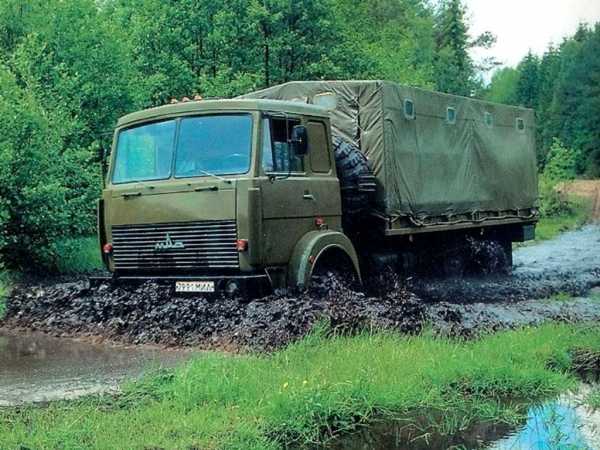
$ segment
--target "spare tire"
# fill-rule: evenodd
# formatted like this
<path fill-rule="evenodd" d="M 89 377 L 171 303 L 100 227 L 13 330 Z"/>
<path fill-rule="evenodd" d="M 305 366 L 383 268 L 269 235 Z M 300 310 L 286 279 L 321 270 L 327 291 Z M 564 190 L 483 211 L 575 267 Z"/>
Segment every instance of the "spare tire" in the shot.
<path fill-rule="evenodd" d="M 343 217 L 346 225 L 352 225 L 358 215 L 369 208 L 376 190 L 375 178 L 369 165 L 367 158 L 358 147 L 337 136 L 333 136 L 333 146 L 337 172 L 340 183 Z"/>

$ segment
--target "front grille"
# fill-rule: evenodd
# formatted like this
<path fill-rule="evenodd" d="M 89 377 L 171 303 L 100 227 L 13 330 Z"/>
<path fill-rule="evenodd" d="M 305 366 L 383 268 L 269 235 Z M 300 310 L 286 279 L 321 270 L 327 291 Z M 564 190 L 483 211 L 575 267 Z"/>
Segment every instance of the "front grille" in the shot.
<path fill-rule="evenodd" d="M 113 256 L 116 270 L 162 270 L 185 269 L 235 269 L 239 267 L 239 256 L 236 246 L 237 232 L 235 220 L 214 220 L 208 221 L 135 225 L 116 225 L 112 227 Z"/>

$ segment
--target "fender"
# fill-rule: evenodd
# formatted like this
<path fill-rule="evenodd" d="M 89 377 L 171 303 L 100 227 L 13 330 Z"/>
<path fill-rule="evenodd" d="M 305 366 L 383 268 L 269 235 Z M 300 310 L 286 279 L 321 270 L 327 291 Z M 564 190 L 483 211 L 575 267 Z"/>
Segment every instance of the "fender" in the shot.
<path fill-rule="evenodd" d="M 334 248 L 342 251 L 348 256 L 351 261 L 359 281 L 362 282 L 357 254 L 353 245 L 347 236 L 342 233 L 334 231 L 311 231 L 304 235 L 297 243 L 292 254 L 288 268 L 288 286 L 302 289 L 307 287 L 311 278 L 313 269 L 319 259 L 325 252 Z"/>

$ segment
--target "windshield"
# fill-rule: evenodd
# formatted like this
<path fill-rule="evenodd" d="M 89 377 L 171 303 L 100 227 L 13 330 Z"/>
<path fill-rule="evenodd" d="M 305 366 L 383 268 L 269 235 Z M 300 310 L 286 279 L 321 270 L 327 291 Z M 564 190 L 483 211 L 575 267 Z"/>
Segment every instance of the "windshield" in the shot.
<path fill-rule="evenodd" d="M 241 174 L 248 172 L 250 165 L 252 126 L 252 119 L 250 114 L 237 114 L 235 115 L 223 115 L 201 116 L 180 119 L 179 131 L 177 131 L 177 119 L 149 124 L 127 129 L 120 132 L 118 138 L 113 176 L 113 183 L 123 183 L 164 179 L 171 178 L 174 165 L 175 177 L 186 177 Z"/>
<path fill-rule="evenodd" d="M 208 173 L 216 175 L 226 175 L 246 173 L 250 167 L 252 120 L 250 115 L 221 115 L 196 117 L 182 119 L 176 155 L 175 172 L 175 177 L 188 177 L 205 175 Z"/>
<path fill-rule="evenodd" d="M 127 129 L 119 133 L 113 179 L 113 183 L 124 183 L 129 182 L 161 179 L 170 177 L 173 155 L 173 148 L 175 139 L 176 121 L 172 120 Z"/>

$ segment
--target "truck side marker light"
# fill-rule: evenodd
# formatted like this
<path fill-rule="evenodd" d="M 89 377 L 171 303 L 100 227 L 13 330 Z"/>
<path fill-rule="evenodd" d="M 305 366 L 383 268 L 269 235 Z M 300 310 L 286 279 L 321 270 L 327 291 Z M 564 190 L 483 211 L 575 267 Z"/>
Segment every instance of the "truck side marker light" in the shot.
<path fill-rule="evenodd" d="M 316 259 L 314 255 L 311 255 L 308 259 L 310 264 L 313 265 L 314 265 Z"/>
<path fill-rule="evenodd" d="M 111 254 L 113 251 L 113 245 L 110 243 L 106 243 L 103 247 L 102 249 L 104 254 Z"/>
<path fill-rule="evenodd" d="M 247 251 L 248 247 L 248 240 L 244 239 L 238 239 L 236 242 L 236 248 L 238 252 L 243 252 Z"/>
<path fill-rule="evenodd" d="M 316 227 L 320 229 L 324 229 L 328 227 L 327 226 L 323 218 L 321 217 L 316 217 L 315 219 L 315 223 Z"/>

